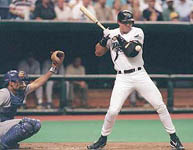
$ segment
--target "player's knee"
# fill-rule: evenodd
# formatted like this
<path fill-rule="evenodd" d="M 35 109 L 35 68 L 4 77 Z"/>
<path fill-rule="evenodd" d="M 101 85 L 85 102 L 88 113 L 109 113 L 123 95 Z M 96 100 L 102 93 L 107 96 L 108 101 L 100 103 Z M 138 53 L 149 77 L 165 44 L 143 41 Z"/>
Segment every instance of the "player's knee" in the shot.
<path fill-rule="evenodd" d="M 36 120 L 34 128 L 34 133 L 36 133 L 40 130 L 41 126 L 41 124 L 39 120 Z"/>
<path fill-rule="evenodd" d="M 27 130 L 33 134 L 37 133 L 40 129 L 41 128 L 41 124 L 39 120 L 27 118 L 23 118 L 22 121 L 24 124 L 27 123 L 29 127 L 30 126 L 30 124 L 32 128 L 31 128 L 31 131 Z M 27 128 L 29 129 L 30 129 L 30 128 Z"/>
<path fill-rule="evenodd" d="M 160 114 L 168 110 L 167 109 L 167 108 L 165 104 L 163 104 L 159 105 L 156 109 L 157 113 Z"/>
<path fill-rule="evenodd" d="M 34 134 L 33 133 L 33 127 L 30 123 L 26 122 L 25 122 L 21 124 L 21 128 L 23 129 L 21 131 L 22 133 L 21 132 L 22 136 L 26 136 Z"/>
<path fill-rule="evenodd" d="M 109 112 L 110 116 L 117 116 L 119 112 L 118 110 L 114 109 L 109 109 L 108 114 Z"/>
<path fill-rule="evenodd" d="M 2 136 L 0 140 L 1 140 L 2 144 L 3 143 L 9 147 L 14 145 L 19 142 L 24 140 L 30 137 L 39 131 L 39 130 L 41 126 L 40 121 L 33 119 L 25 118 L 23 119 L 17 124 L 11 127 L 6 134 Z"/>

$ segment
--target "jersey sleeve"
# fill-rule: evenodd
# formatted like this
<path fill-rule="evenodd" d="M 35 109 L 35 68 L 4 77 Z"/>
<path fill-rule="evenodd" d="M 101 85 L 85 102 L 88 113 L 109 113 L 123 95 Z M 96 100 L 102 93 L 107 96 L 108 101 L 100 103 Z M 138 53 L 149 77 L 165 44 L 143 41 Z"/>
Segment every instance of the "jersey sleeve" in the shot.
<path fill-rule="evenodd" d="M 112 42 L 112 38 L 116 35 L 114 35 L 113 30 L 110 30 L 110 38 L 107 42 L 106 48 L 109 49 L 110 49 L 110 46 Z"/>
<path fill-rule="evenodd" d="M 8 90 L 2 89 L 0 91 L 0 107 L 5 105 L 9 100 L 10 98 L 10 94 Z"/>
<path fill-rule="evenodd" d="M 143 45 L 144 41 L 144 34 L 142 29 L 138 29 L 135 33 L 132 39 L 132 41 L 137 41 Z"/>
<path fill-rule="evenodd" d="M 107 43 L 106 48 L 109 49 L 110 49 L 110 40 L 108 40 Z"/>
<path fill-rule="evenodd" d="M 30 88 L 30 84 L 28 84 L 25 90 L 25 95 L 27 96 L 30 92 L 31 94 Z"/>

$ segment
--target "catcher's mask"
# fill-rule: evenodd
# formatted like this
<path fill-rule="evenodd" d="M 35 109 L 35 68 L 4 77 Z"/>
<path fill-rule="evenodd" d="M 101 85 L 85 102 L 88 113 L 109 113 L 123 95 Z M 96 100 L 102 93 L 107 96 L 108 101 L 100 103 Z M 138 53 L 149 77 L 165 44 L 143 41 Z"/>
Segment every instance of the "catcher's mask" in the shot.
<path fill-rule="evenodd" d="M 25 89 L 27 85 L 28 83 L 29 85 L 29 80 L 26 73 L 23 71 L 19 71 L 19 72 L 16 70 L 11 70 L 9 71 L 5 74 L 3 79 L 4 83 L 3 86 L 6 87 L 8 86 L 9 82 L 19 82 L 21 89 Z"/>
<path fill-rule="evenodd" d="M 132 12 L 131 12 L 127 10 L 123 10 L 119 12 L 117 18 L 118 21 L 123 24 L 134 24 L 134 21 Z"/>
<path fill-rule="evenodd" d="M 19 71 L 18 75 L 20 79 L 20 89 L 26 90 L 25 89 L 27 85 L 28 83 L 29 85 L 29 79 L 27 74 L 25 74 L 27 73 L 23 71 Z"/>

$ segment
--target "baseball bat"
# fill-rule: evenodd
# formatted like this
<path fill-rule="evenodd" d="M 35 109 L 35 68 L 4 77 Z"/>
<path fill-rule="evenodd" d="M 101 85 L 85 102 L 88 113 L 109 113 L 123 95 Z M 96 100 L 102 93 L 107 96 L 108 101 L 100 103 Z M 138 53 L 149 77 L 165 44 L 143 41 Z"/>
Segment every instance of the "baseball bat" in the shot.
<path fill-rule="evenodd" d="M 98 26 L 104 30 L 105 30 L 105 27 L 98 21 L 96 17 L 92 14 L 91 13 L 88 9 L 83 6 L 81 6 L 80 9 L 82 12 L 84 14 L 93 22 L 97 24 Z"/>

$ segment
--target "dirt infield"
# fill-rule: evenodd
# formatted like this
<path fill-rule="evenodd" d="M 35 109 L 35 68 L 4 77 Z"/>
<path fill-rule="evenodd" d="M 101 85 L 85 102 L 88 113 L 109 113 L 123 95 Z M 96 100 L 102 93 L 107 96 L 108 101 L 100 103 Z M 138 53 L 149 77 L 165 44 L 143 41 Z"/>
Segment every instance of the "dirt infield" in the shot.
<path fill-rule="evenodd" d="M 88 143 L 22 143 L 21 145 L 21 149 L 30 150 L 86 150 L 86 147 Z M 102 150 L 171 150 L 171 148 L 168 143 L 108 143 L 108 145 Z M 184 145 L 186 149 L 187 150 L 193 150 L 193 143 L 185 143 Z"/>

